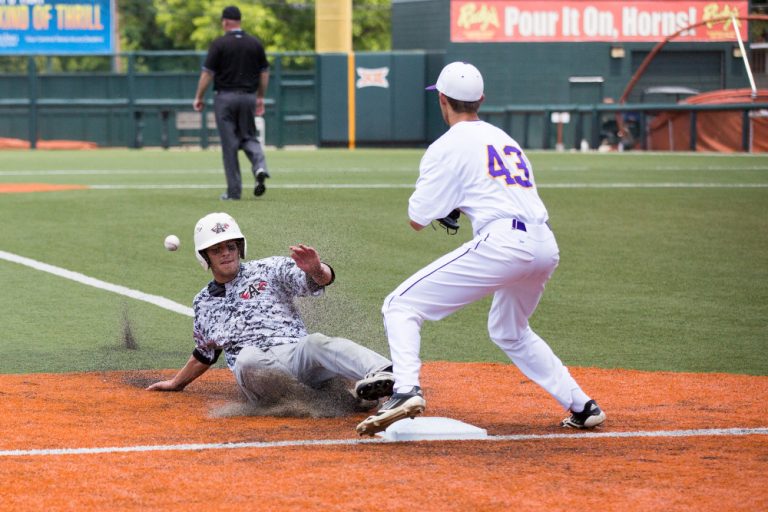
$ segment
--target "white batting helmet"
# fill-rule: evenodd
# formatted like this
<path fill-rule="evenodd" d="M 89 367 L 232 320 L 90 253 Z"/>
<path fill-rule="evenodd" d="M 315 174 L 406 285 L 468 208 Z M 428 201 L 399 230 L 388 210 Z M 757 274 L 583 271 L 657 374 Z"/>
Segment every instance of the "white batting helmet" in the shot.
<path fill-rule="evenodd" d="M 203 253 L 204 250 L 221 242 L 232 240 L 242 240 L 242 244 L 240 247 L 240 258 L 244 259 L 246 255 L 247 242 L 236 221 L 229 214 L 221 212 L 209 214 L 199 220 L 194 229 L 194 234 L 195 256 L 205 270 L 210 268 L 207 258 Z"/>

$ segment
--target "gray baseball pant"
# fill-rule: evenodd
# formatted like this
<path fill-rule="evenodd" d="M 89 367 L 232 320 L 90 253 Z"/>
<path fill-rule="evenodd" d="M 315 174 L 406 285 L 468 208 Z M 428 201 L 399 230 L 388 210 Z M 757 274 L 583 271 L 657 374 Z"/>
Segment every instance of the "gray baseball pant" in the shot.
<path fill-rule="evenodd" d="M 334 377 L 340 377 L 350 380 L 358 380 L 364 378 L 366 374 L 384 369 L 391 365 L 390 361 L 377 353 L 350 340 L 338 337 L 330 337 L 320 333 L 316 333 L 306 336 L 297 343 L 285 344 L 263 349 L 252 346 L 243 348 L 238 355 L 233 371 L 238 384 L 251 402 L 258 403 L 262 396 L 269 395 L 266 391 L 257 387 L 269 383 L 259 379 L 248 379 L 248 373 L 268 370 L 282 371 L 291 375 L 301 382 L 311 387 L 315 387 Z"/>

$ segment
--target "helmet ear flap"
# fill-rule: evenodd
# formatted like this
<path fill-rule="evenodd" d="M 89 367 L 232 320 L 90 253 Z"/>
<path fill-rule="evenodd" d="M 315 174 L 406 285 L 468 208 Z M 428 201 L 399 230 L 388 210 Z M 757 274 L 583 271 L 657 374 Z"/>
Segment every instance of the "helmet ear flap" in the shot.
<path fill-rule="evenodd" d="M 210 259 L 208 255 L 207 256 L 207 251 L 208 250 L 204 249 L 197 252 L 203 259 L 208 267 L 206 270 L 211 267 L 210 266 Z"/>

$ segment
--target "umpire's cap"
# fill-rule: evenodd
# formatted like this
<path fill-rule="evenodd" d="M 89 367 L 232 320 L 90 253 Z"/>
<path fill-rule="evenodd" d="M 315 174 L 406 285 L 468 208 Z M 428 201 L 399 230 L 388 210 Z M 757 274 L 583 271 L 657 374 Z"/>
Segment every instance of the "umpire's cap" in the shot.
<path fill-rule="evenodd" d="M 241 13 L 238 7 L 234 6 L 228 6 L 223 9 L 221 19 L 236 20 L 238 21 L 241 20 Z"/>

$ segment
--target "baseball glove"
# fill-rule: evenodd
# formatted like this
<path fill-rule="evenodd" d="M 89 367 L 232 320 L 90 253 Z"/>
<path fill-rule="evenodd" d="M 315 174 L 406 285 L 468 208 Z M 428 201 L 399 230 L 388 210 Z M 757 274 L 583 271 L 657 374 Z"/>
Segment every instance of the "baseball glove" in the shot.
<path fill-rule="evenodd" d="M 460 226 L 458 222 L 460 215 L 460 209 L 454 209 L 445 218 L 438 219 L 438 223 L 446 230 L 447 234 L 452 235 L 456 234 Z"/>

